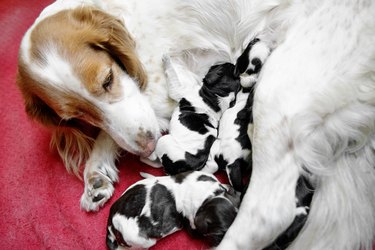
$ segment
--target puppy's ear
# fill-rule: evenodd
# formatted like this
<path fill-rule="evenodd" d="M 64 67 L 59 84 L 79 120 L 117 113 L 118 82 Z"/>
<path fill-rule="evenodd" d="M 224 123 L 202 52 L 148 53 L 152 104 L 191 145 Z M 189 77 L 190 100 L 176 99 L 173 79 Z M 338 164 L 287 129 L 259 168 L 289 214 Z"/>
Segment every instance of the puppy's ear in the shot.
<path fill-rule="evenodd" d="M 222 69 L 219 65 L 215 65 L 211 67 L 208 72 L 205 76 L 203 80 L 204 85 L 209 86 L 210 86 L 214 85 L 219 78 L 220 78 L 223 73 L 222 74 Z"/>
<path fill-rule="evenodd" d="M 235 76 L 233 75 L 234 69 L 234 65 L 230 63 L 225 63 L 221 64 L 215 65 L 211 67 L 206 75 L 203 80 L 204 84 L 208 86 L 212 86 L 217 84 L 220 79 L 226 76 Z M 238 88 L 239 86 L 239 80 L 238 82 Z"/>
<path fill-rule="evenodd" d="M 93 31 L 96 35 L 95 39 L 90 46 L 106 50 L 127 72 L 130 76 L 137 80 L 141 89 L 144 89 L 147 83 L 147 76 L 142 64 L 139 59 L 135 49 L 136 45 L 132 38 L 121 21 L 110 15 L 100 10 L 92 8 L 78 8 L 75 12 L 76 18 L 85 22 L 92 26 Z"/>

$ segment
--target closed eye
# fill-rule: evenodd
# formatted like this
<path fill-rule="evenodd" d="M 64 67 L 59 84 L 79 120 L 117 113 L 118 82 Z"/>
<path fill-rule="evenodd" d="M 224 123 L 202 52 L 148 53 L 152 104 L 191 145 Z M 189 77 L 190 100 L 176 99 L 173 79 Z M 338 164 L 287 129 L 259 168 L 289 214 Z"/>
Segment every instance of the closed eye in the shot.
<path fill-rule="evenodd" d="M 102 85 L 102 86 L 106 92 L 109 92 L 111 88 L 113 81 L 113 73 L 111 68 Z"/>

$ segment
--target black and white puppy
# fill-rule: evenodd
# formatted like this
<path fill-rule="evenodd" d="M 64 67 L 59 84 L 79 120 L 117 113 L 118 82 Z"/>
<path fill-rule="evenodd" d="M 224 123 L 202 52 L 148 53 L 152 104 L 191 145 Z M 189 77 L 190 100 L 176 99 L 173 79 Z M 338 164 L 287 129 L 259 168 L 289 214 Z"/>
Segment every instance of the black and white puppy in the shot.
<path fill-rule="evenodd" d="M 165 135 L 159 139 L 155 151 L 155 155 L 161 162 L 165 169 L 166 173 L 171 175 L 190 170 L 200 170 L 204 167 L 209 155 L 210 149 L 217 136 L 217 129 L 222 113 L 229 108 L 230 104 L 234 101 L 236 94 L 240 88 L 240 78 L 234 75 L 234 65 L 230 63 L 217 64 L 210 68 L 202 81 L 191 73 L 187 74 L 188 70 L 183 69 L 183 66 L 173 61 L 168 57 L 164 57 L 164 64 L 169 86 L 169 94 L 171 98 L 178 102 L 178 106 L 173 113 L 171 119 L 169 129 L 169 134 Z"/>
<path fill-rule="evenodd" d="M 111 249 L 131 248 L 130 249 L 148 248 L 156 244 L 157 240 L 181 229 L 186 221 L 189 228 L 197 234 L 205 237 L 212 244 L 217 245 L 221 240 L 236 216 L 239 203 L 239 194 L 229 187 L 220 183 L 214 175 L 197 171 L 191 171 L 172 176 L 155 177 L 146 174 L 145 179 L 139 181 L 128 188 L 124 193 L 111 207 L 107 227 L 107 246 Z"/>
<path fill-rule="evenodd" d="M 219 169 L 226 170 L 230 184 L 238 191 L 242 191 L 244 186 L 243 183 L 243 174 L 246 169 L 250 176 L 251 173 L 251 143 L 248 134 L 248 126 L 252 121 L 252 115 L 251 108 L 253 101 L 252 88 L 243 88 L 237 93 L 235 104 L 224 112 L 220 120 L 217 138 L 213 144 L 206 165 L 202 170 L 203 171 L 214 173 Z"/>
<path fill-rule="evenodd" d="M 217 139 L 213 143 L 207 163 L 203 171 L 214 173 L 219 169 L 225 169 L 227 173 L 230 184 L 238 191 L 242 191 L 244 187 L 243 182 L 243 171 L 251 173 L 251 144 L 249 136 L 249 123 L 251 129 L 252 119 L 253 89 L 253 85 L 256 81 L 262 67 L 270 53 L 270 49 L 266 44 L 255 37 L 247 46 L 237 60 L 235 67 L 235 74 L 241 77 L 241 85 L 244 86 L 237 94 L 235 104 L 224 112 L 220 120 Z"/>

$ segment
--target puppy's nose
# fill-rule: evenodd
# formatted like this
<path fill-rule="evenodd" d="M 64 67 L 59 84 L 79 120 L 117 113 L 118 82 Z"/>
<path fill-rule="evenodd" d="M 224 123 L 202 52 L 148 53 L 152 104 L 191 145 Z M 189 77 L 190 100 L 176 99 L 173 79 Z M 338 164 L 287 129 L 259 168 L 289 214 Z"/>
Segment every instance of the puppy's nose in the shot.
<path fill-rule="evenodd" d="M 155 150 L 157 138 L 149 131 L 145 131 L 142 129 L 140 129 L 137 135 L 137 137 L 136 142 L 140 150 L 139 154 L 143 157 L 147 157 L 151 155 L 151 153 Z"/>

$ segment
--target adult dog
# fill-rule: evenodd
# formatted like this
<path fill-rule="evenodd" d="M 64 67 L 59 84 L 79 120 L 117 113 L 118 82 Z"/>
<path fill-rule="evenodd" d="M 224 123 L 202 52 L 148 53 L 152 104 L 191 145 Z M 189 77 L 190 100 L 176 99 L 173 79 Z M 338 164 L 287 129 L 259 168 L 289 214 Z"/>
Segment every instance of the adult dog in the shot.
<path fill-rule="evenodd" d="M 78 167 L 88 153 L 84 174 L 85 188 L 81 201 L 82 208 L 95 211 L 109 199 L 113 191 L 113 182 L 118 179 L 114 161 L 119 146 L 131 152 L 146 156 L 152 152 L 160 131 L 166 129 L 170 115 L 175 105 L 168 97 L 161 60 L 163 54 L 170 51 L 197 48 L 215 49 L 226 52 L 233 62 L 253 37 L 259 37 L 274 49 L 264 66 L 256 86 L 253 111 L 254 127 L 252 133 L 253 153 L 253 171 L 250 184 L 236 219 L 218 249 L 261 249 L 266 246 L 290 225 L 296 213 L 295 188 L 298 177 L 301 173 L 314 182 L 316 188 L 308 220 L 297 239 L 291 244 L 290 249 L 370 249 L 375 232 L 375 56 L 375 2 L 370 0 L 295 1 L 277 0 L 212 0 L 202 1 L 164 0 L 154 1 L 138 0 L 116 1 L 65 0 L 57 2 L 46 8 L 26 34 L 20 48 L 18 83 L 25 99 L 27 113 L 32 117 L 52 127 L 54 131 L 53 140 L 68 168 L 78 174 Z M 101 130 L 92 148 L 89 142 L 94 138 L 85 130 L 87 123 Z"/>

